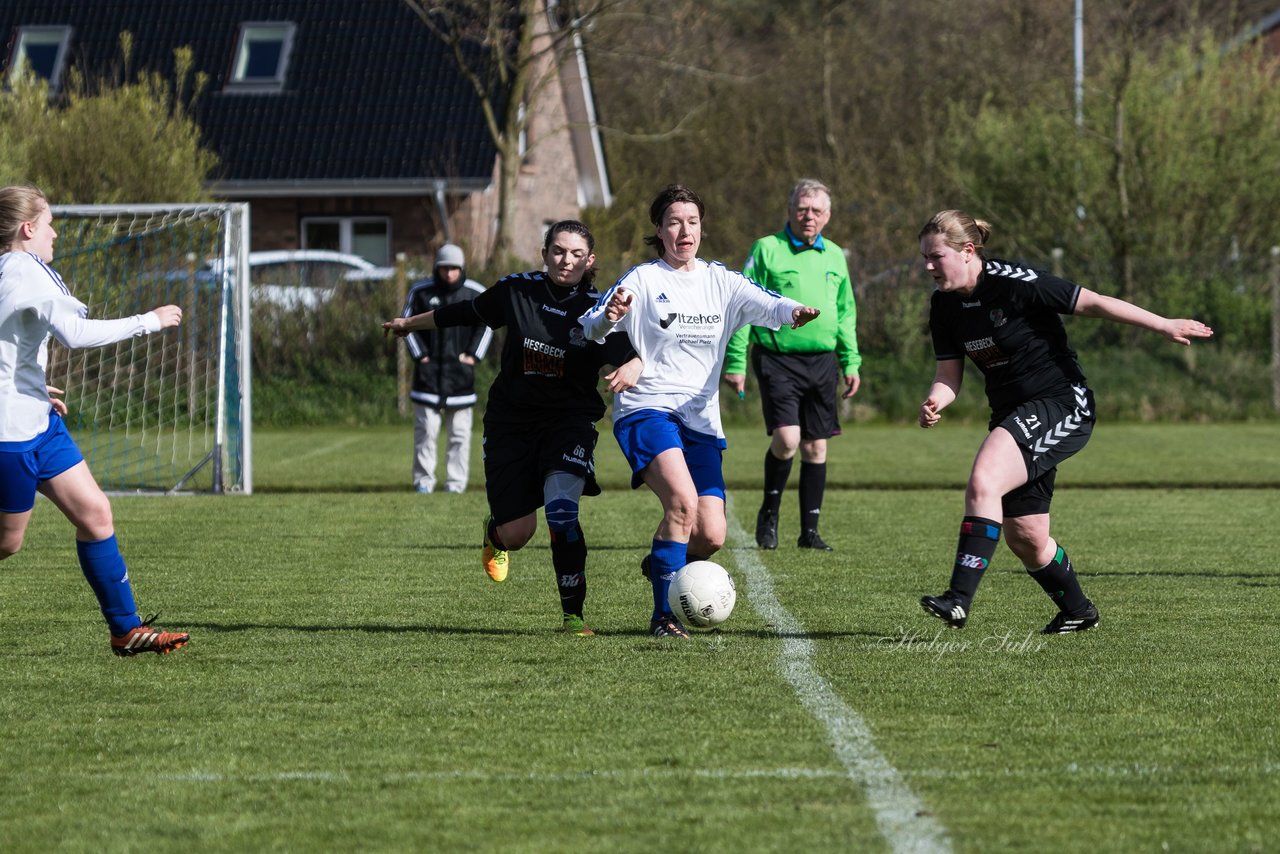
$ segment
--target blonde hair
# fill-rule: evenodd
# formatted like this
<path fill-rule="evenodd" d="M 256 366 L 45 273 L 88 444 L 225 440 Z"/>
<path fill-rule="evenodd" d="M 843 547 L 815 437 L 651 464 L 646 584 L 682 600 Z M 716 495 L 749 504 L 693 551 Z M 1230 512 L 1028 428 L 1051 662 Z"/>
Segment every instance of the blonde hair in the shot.
<path fill-rule="evenodd" d="M 49 204 L 44 193 L 33 185 L 0 187 L 0 249 L 7 251 L 13 248 L 19 241 L 20 229 L 24 223 L 35 221 Z"/>
<path fill-rule="evenodd" d="M 979 257 L 985 257 L 984 251 L 985 245 L 991 234 L 991 225 L 983 220 L 979 220 L 960 210 L 943 210 L 934 215 L 919 232 L 918 240 L 930 235 L 942 235 L 948 246 L 957 251 L 962 250 L 965 244 L 972 243 Z"/>

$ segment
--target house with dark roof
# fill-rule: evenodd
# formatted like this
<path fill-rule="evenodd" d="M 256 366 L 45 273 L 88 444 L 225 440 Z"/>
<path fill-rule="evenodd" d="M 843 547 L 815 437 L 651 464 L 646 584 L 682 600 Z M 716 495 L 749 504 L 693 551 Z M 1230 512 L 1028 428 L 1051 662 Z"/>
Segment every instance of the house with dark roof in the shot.
<path fill-rule="evenodd" d="M 73 67 L 92 78 L 116 74 L 121 64 L 120 33 L 132 33 L 131 72 L 149 70 L 173 78 L 175 48 L 191 47 L 196 71 L 208 75 L 209 84 L 192 108 L 205 142 L 222 160 L 209 188 L 218 199 L 250 202 L 253 249 L 319 248 L 353 252 L 381 265 L 398 255 L 425 256 L 446 241 L 464 245 L 472 262 L 484 262 L 493 243 L 497 208 L 497 155 L 478 100 L 448 50 L 402 0 L 6 0 L 0 6 L 4 79 L 25 65 L 48 79 L 56 95 Z M 578 215 L 583 206 L 608 206 L 611 196 L 581 44 L 575 35 L 546 57 L 551 76 L 528 112 L 527 139 L 514 198 L 513 235 L 516 255 L 535 260 L 546 224 Z M 540 3 L 539 36 L 548 44 L 558 24 Z"/>
<path fill-rule="evenodd" d="M 1258 20 L 1225 46 L 1230 49 L 1245 43 L 1250 43 L 1256 40 L 1261 40 L 1267 53 L 1271 56 L 1280 56 L 1280 8 L 1277 8 Z"/>

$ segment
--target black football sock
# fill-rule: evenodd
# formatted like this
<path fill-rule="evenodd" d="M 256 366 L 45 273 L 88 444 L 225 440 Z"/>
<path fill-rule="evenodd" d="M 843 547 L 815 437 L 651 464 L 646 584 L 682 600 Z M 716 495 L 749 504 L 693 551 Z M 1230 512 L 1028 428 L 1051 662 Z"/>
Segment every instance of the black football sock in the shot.
<path fill-rule="evenodd" d="M 774 456 L 771 451 L 766 451 L 764 463 L 764 495 L 761 510 L 777 516 L 779 512 L 782 495 L 786 487 L 792 467 L 793 459 L 779 459 Z"/>
<path fill-rule="evenodd" d="M 587 587 L 585 572 L 587 556 L 587 549 L 581 526 L 576 524 L 572 530 L 550 531 L 550 544 L 554 569 L 563 613 L 582 617 Z"/>
<path fill-rule="evenodd" d="M 801 531 L 818 530 L 819 517 L 825 489 L 827 467 L 825 463 L 811 463 L 802 461 L 800 469 L 799 484 Z"/>
<path fill-rule="evenodd" d="M 1059 544 L 1054 558 L 1048 564 L 1036 570 L 1027 570 L 1029 574 L 1061 610 L 1069 614 L 1078 614 L 1091 603 L 1083 592 L 1072 564 L 1064 550 Z"/>
<path fill-rule="evenodd" d="M 967 516 L 962 521 L 957 549 L 957 553 L 949 588 L 959 599 L 967 612 L 970 608 L 983 574 L 994 555 L 998 545 L 1002 524 L 986 518 Z"/>

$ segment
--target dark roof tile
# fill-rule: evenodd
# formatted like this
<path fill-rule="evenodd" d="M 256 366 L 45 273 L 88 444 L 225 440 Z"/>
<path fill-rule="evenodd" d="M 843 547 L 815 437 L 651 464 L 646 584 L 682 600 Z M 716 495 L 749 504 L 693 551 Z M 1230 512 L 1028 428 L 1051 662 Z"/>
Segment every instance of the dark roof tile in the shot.
<path fill-rule="evenodd" d="M 145 69 L 173 75 L 173 50 L 186 44 L 192 48 L 197 69 L 209 75 L 210 84 L 194 109 L 207 143 L 222 159 L 220 179 L 230 181 L 358 182 L 363 180 L 490 179 L 495 155 L 478 103 L 453 65 L 448 51 L 401 0 L 116 0 L 7 0 L 0 4 L 0 34 L 10 46 L 18 25 L 63 24 L 74 27 L 70 62 L 93 76 L 120 70 L 119 33 L 128 29 L 135 39 L 130 74 Z M 249 21 L 291 21 L 297 25 L 284 91 L 277 93 L 237 93 L 226 90 L 241 23 Z"/>

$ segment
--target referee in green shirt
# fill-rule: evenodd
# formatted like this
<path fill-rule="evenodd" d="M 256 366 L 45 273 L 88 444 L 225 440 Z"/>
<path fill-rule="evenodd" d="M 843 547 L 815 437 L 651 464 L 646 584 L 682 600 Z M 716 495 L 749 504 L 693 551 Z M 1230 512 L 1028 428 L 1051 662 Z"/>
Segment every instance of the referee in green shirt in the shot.
<path fill-rule="evenodd" d="M 790 192 L 788 222 L 781 232 L 756 240 L 742 273 L 764 287 L 821 310 L 820 316 L 800 329 L 745 327 L 734 335 L 726 350 L 724 381 L 740 393 L 744 393 L 748 342 L 771 444 L 765 456 L 763 501 L 757 516 L 756 541 L 761 549 L 776 549 L 779 508 L 797 450 L 801 458 L 799 489 L 801 528 L 798 547 L 832 551 L 818 533 L 819 516 L 825 489 L 827 439 L 839 434 L 837 387 L 843 384 L 843 397 L 850 398 L 859 391 L 861 359 L 856 340 L 856 307 L 843 249 L 821 235 L 831 213 L 831 191 L 819 181 L 803 178 Z"/>

